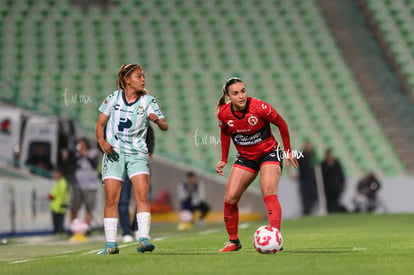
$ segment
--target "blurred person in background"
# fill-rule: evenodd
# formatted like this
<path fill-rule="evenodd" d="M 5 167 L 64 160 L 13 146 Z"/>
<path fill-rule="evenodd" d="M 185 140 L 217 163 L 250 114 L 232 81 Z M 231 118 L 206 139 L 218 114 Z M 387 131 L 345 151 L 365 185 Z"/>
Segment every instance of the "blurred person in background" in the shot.
<path fill-rule="evenodd" d="M 50 154 L 47 153 L 45 148 L 46 144 L 35 144 L 33 150 L 31 150 L 28 158 L 26 162 L 26 164 L 30 166 L 35 166 L 33 167 L 29 167 L 29 168 L 32 173 L 36 173 L 38 172 L 34 167 L 51 171 L 53 168 L 53 166 L 50 159 Z"/>
<path fill-rule="evenodd" d="M 377 200 L 377 194 L 379 190 L 381 185 L 379 181 L 373 172 L 370 172 L 364 176 L 358 183 L 357 188 L 357 192 L 353 198 L 353 202 L 355 206 L 355 212 L 374 212 L 378 205 Z"/>
<path fill-rule="evenodd" d="M 270 104 L 255 98 L 248 97 L 244 83 L 239 78 L 233 77 L 225 82 L 217 105 L 219 125 L 221 132 L 220 138 L 222 155 L 221 160 L 216 166 L 216 173 L 224 175 L 223 169 L 226 165 L 230 146 L 230 139 L 232 139 L 238 153 L 230 173 L 227 184 L 224 202 L 224 222 L 230 239 L 220 251 L 225 252 L 237 251 L 242 247 L 238 237 L 238 230 L 239 214 L 238 203 L 245 190 L 249 187 L 260 171 L 260 185 L 268 216 L 269 225 L 280 230 L 281 220 L 281 208 L 277 193 L 280 178 L 282 171 L 283 157 L 287 164 L 291 163 L 296 169 L 298 164 L 291 151 L 290 138 L 287 123 Z M 284 144 L 284 151 L 279 148 L 279 144 L 272 134 L 270 124 L 278 126 Z M 225 103 L 228 98 L 229 102 Z"/>
<path fill-rule="evenodd" d="M 134 241 L 134 237 L 132 235 L 132 231 L 136 232 L 135 233 L 135 237 L 137 240 L 139 239 L 138 234 L 137 222 L 135 212 L 133 220 L 131 225 L 129 208 L 131 196 L 131 181 L 127 176 L 122 184 L 118 207 L 119 217 L 119 221 L 122 232 L 123 242 L 130 242 Z M 147 145 L 149 162 L 151 163 L 151 159 L 154 151 L 154 131 L 149 124 L 147 130 L 147 135 L 145 141 Z M 150 185 L 149 200 L 151 196 L 151 182 Z M 151 177 L 150 173 L 149 180 Z"/>
<path fill-rule="evenodd" d="M 191 171 L 189 171 L 186 176 L 187 176 L 186 180 L 181 181 L 178 185 L 178 197 L 180 204 L 180 217 L 184 217 L 188 216 L 190 218 L 179 221 L 183 224 L 184 223 L 193 222 L 193 215 L 195 211 L 200 211 L 200 216 L 197 222 L 200 225 L 202 225 L 205 217 L 209 211 L 211 207 L 206 203 L 205 187 L 203 182 L 198 180 L 195 174 Z M 187 215 L 183 214 L 183 212 L 187 212 Z"/>
<path fill-rule="evenodd" d="M 59 162 L 59 166 L 63 174 L 63 175 L 67 181 L 69 189 L 71 190 L 71 189 L 76 183 L 76 179 L 75 174 L 77 167 L 77 162 L 75 153 L 71 150 L 66 149 L 62 149 Z"/>
<path fill-rule="evenodd" d="M 322 163 L 321 166 L 323 180 L 327 205 L 327 209 L 329 213 L 338 212 L 347 212 L 346 208 L 339 203 L 340 197 L 344 190 L 345 186 L 345 178 L 342 167 L 340 163 L 334 156 L 330 148 L 325 151 L 325 158 Z"/>
<path fill-rule="evenodd" d="M 106 239 L 106 245 L 97 255 L 119 254 L 119 248 L 117 244 L 118 208 L 120 192 L 125 176 L 130 178 L 134 191 L 134 195 L 137 203 L 138 243 L 137 252 L 141 253 L 154 251 L 155 247 L 149 240 L 151 223 L 150 203 L 148 199 L 150 166 L 146 141 L 147 127 L 151 121 L 157 125 L 160 130 L 167 131 L 168 125 L 159 107 L 155 98 L 148 94 L 145 88 L 145 75 L 141 66 L 134 64 L 122 65 L 118 72 L 117 81 L 117 90 L 107 97 L 99 108 L 100 115 L 96 124 L 96 137 L 104 154 L 102 172 L 105 190 L 104 226 Z M 104 130 L 106 126 L 106 137 L 104 137 Z"/>
<path fill-rule="evenodd" d="M 302 214 L 307 215 L 311 214 L 314 207 L 318 199 L 317 196 L 316 182 L 315 173 L 315 167 L 318 162 L 316 153 L 311 143 L 308 139 L 304 144 L 303 151 L 303 157 L 298 159 L 298 175 L 299 189 L 301 198 L 302 206 Z"/>
<path fill-rule="evenodd" d="M 54 234 L 63 233 L 64 231 L 64 218 L 66 211 L 68 205 L 69 199 L 68 185 L 66 179 L 64 178 L 62 169 L 59 168 L 54 171 L 54 177 L 56 181 L 49 194 L 48 195 L 50 202 L 50 208 L 52 213 L 53 231 Z"/>
<path fill-rule="evenodd" d="M 98 161 L 98 151 L 95 149 L 90 149 L 88 141 L 84 138 L 82 138 L 77 141 L 76 150 L 77 150 L 76 157 L 75 183 L 71 189 L 71 215 L 70 213 L 71 222 L 77 218 L 78 212 L 84 204 L 86 209 L 85 221 L 88 226 L 87 234 L 89 235 L 92 218 L 92 213 L 95 207 L 97 190 L 99 184 L 97 172 Z"/>

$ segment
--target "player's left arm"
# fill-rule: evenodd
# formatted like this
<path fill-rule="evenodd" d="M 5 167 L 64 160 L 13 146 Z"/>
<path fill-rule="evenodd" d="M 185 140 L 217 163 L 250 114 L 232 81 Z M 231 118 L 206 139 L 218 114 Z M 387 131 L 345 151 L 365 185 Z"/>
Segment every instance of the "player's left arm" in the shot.
<path fill-rule="evenodd" d="M 155 98 L 152 98 L 150 102 L 148 110 L 149 114 L 147 118 L 153 122 L 158 125 L 159 129 L 166 131 L 168 130 L 168 124 L 156 101 Z"/>
<path fill-rule="evenodd" d="M 164 130 L 162 131 L 167 131 L 168 129 L 168 123 L 167 123 L 165 118 L 163 118 L 159 119 L 157 115 L 155 113 L 151 113 L 150 115 L 149 113 L 148 119 L 152 121 L 153 122 L 158 125 L 159 129 Z"/>
<path fill-rule="evenodd" d="M 286 122 L 282 117 L 270 104 L 263 102 L 262 105 L 262 115 L 264 119 L 278 127 L 281 135 L 286 155 L 285 156 L 287 166 L 289 166 L 289 162 L 290 163 L 296 168 L 298 167 L 298 163 L 297 159 L 293 156 L 290 143 L 290 137 L 287 123 Z"/>

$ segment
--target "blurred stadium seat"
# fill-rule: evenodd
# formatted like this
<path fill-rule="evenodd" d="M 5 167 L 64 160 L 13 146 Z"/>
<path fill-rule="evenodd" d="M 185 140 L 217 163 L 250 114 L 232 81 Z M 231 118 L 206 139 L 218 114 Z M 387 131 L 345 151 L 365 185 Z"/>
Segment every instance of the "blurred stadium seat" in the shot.
<path fill-rule="evenodd" d="M 3 86 L 11 87 L 1 92 L 2 100 L 44 112 L 66 115 L 75 118 L 83 129 L 93 133 L 98 114 L 97 108 L 107 95 L 115 89 L 116 74 L 121 64 L 136 62 L 146 69 L 148 90 L 156 97 L 170 124 L 170 130 L 166 133 L 156 132 L 156 152 L 173 160 L 213 172 L 220 155 L 220 146 L 213 143 L 219 136 L 214 108 L 224 82 L 230 76 L 238 76 L 243 79 L 251 96 L 260 98 L 272 104 L 287 121 L 291 132 L 293 149 L 299 149 L 304 139 L 309 138 L 320 152 L 330 146 L 341 160 L 347 174 L 356 177 L 370 168 L 390 176 L 404 173 L 403 167 L 369 108 L 339 51 L 314 1 L 199 1 L 114 1 L 106 8 L 91 6 L 85 10 L 67 1 L 50 0 L 42 1 L 17 0 L 0 3 L 0 75 Z M 411 52 L 408 41 L 413 42 L 412 34 L 405 36 L 392 30 L 401 26 L 384 24 L 397 52 Z M 381 21 L 388 22 L 390 17 L 405 21 L 405 13 L 387 13 L 385 5 L 394 1 L 376 1 L 369 1 Z M 67 102 L 65 92 L 74 95 L 88 95 L 93 103 Z M 400 60 L 410 75 L 414 76 L 411 66 L 414 55 Z M 407 48 L 402 47 L 400 41 L 406 41 Z M 392 3 L 394 9 L 405 8 Z"/>
<path fill-rule="evenodd" d="M 376 0 L 367 0 L 366 3 L 373 15 L 374 20 L 378 23 L 379 28 L 391 52 L 394 56 L 396 61 L 400 67 L 401 71 L 407 79 L 407 81 L 411 87 L 411 91 L 414 92 L 414 69 L 412 65 L 414 61 L 414 52 L 413 48 L 414 44 L 414 35 L 410 22 L 412 22 L 414 14 L 414 5 L 413 1 L 398 1 Z"/>

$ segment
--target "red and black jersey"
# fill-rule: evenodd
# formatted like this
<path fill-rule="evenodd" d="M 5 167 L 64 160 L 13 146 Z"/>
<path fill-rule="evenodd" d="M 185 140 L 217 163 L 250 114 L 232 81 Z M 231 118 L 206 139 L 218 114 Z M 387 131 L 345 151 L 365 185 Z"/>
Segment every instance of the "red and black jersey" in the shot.
<path fill-rule="evenodd" d="M 288 128 L 286 123 L 273 107 L 267 103 L 258 99 L 248 97 L 245 110 L 242 112 L 234 111 L 230 102 L 220 107 L 218 115 L 219 123 L 221 130 L 222 156 L 222 161 L 227 161 L 230 140 L 230 136 L 239 154 L 245 158 L 251 160 L 256 160 L 265 154 L 277 148 L 278 143 L 271 132 L 270 123 L 272 123 L 279 127 L 283 142 L 285 151 L 290 150 L 290 142 Z"/>

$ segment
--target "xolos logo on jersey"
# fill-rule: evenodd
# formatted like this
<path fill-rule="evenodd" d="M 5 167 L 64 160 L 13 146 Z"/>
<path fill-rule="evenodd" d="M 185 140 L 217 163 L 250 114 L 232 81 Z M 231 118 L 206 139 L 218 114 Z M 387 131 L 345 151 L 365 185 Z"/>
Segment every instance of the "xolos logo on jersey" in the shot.
<path fill-rule="evenodd" d="M 254 116 L 251 116 L 250 118 L 249 116 L 248 123 L 253 126 L 257 124 L 258 120 L 258 118 Z"/>
<path fill-rule="evenodd" d="M 144 106 L 140 105 L 138 108 L 137 113 L 139 115 L 143 115 L 144 113 Z"/>

